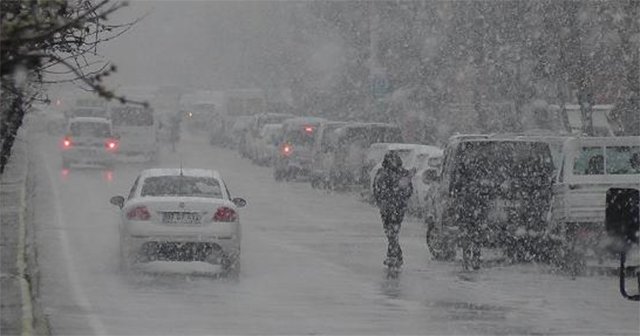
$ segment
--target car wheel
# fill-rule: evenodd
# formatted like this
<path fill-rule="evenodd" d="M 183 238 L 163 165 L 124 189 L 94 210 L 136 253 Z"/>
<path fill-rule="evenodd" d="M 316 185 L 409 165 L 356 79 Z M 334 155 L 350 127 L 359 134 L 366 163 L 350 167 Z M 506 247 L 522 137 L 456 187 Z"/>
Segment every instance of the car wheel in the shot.
<path fill-rule="evenodd" d="M 443 239 L 442 235 L 437 227 L 433 221 L 429 221 L 427 226 L 426 239 L 426 243 L 430 252 L 435 260 L 442 261 L 450 261 L 454 260 L 456 253 L 455 249 Z"/>
<path fill-rule="evenodd" d="M 282 181 L 282 172 L 279 170 L 274 170 L 274 177 L 275 181 Z"/>

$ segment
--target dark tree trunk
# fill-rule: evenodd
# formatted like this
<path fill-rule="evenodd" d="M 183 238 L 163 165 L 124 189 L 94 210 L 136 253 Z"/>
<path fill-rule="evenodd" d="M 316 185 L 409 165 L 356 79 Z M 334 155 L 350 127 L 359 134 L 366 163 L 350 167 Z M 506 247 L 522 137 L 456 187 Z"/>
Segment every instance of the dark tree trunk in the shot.
<path fill-rule="evenodd" d="M 22 124 L 24 113 L 23 97 L 21 93 L 15 94 L 11 94 L 3 91 L 3 99 L 11 95 L 11 103 L 2 107 L 0 122 L 0 175 L 4 172 L 5 167 L 8 162 L 11 155 L 11 150 L 15 140 L 18 131 Z"/>

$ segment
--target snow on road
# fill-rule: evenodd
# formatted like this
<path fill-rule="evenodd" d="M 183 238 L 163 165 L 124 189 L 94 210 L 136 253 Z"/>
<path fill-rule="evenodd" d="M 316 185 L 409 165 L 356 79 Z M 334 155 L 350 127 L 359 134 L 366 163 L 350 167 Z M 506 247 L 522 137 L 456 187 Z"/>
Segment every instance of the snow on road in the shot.
<path fill-rule="evenodd" d="M 163 151 L 157 167 L 176 167 L 182 163 L 185 167 L 218 169 L 226 180 L 232 195 L 247 198 L 248 206 L 240 211 L 243 229 L 241 278 L 237 282 L 203 277 L 140 274 L 125 276 L 118 272 L 117 209 L 108 203 L 112 195 L 126 195 L 137 173 L 148 164 L 120 164 L 110 175 L 99 169 L 75 169 L 66 174 L 62 174 L 55 140 L 42 136 L 34 153 L 36 192 L 33 206 L 42 282 L 40 301 L 55 334 L 99 334 L 122 335 L 163 334 L 461 334 L 638 334 L 640 314 L 638 305 L 619 297 L 616 278 L 601 276 L 573 279 L 550 272 L 545 266 L 521 265 L 486 268 L 470 277 L 461 277 L 459 264 L 432 262 L 424 243 L 424 229 L 418 221 L 409 219 L 403 227 L 400 240 L 405 253 L 405 265 L 399 279 L 387 279 L 382 264 L 386 247 L 377 211 L 352 195 L 331 193 L 311 189 L 307 183 L 274 183 L 270 168 L 255 167 L 231 150 L 215 148 L 196 138 L 186 138 L 175 152 Z"/>

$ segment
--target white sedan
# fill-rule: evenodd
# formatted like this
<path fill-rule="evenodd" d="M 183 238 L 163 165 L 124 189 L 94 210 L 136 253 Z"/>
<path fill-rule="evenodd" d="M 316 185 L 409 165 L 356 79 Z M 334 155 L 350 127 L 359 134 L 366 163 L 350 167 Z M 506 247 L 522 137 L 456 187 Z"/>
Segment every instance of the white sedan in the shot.
<path fill-rule="evenodd" d="M 241 231 L 238 209 L 246 205 L 246 201 L 241 198 L 232 198 L 224 182 L 217 171 L 202 169 L 150 169 L 142 171 L 135 181 L 126 200 L 123 196 L 115 196 L 109 201 L 121 209 L 120 234 L 120 262 L 124 271 L 134 268 L 144 271 L 183 271 L 222 274 L 233 277 L 238 277 L 240 269 L 240 253 Z"/>

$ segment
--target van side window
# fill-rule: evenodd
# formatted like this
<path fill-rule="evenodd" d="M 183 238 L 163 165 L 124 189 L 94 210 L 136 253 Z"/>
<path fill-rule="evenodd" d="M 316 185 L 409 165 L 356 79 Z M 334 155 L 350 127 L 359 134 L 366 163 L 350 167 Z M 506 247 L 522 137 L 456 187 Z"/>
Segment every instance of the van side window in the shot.
<path fill-rule="evenodd" d="M 560 165 L 560 169 L 558 174 L 558 178 L 557 182 L 559 183 L 563 183 L 564 181 L 564 175 L 565 163 L 565 159 L 563 158 Z"/>
<path fill-rule="evenodd" d="M 127 200 L 130 200 L 134 195 L 137 188 L 137 187 L 140 177 L 137 177 L 132 187 L 128 196 Z"/>
<path fill-rule="evenodd" d="M 607 165 L 606 170 L 607 174 L 640 174 L 640 146 L 607 146 L 606 151 Z"/>
<path fill-rule="evenodd" d="M 574 164 L 573 171 L 574 175 L 604 175 L 604 162 L 603 147 L 582 147 L 576 159 Z"/>

